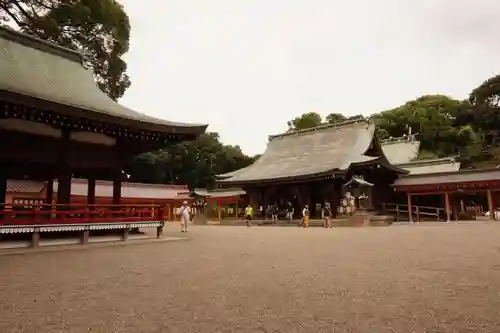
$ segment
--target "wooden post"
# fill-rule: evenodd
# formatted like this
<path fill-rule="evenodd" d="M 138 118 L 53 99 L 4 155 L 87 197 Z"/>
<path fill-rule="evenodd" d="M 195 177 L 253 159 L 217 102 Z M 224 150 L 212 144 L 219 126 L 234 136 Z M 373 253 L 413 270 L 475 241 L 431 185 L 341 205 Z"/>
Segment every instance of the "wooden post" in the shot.
<path fill-rule="evenodd" d="M 407 192 L 407 198 L 408 212 L 409 222 L 412 223 L 413 223 L 413 218 L 412 213 L 413 211 L 412 206 L 411 193 L 409 192 Z"/>
<path fill-rule="evenodd" d="M 95 192 L 96 182 L 96 178 L 94 174 L 90 174 L 88 178 L 87 195 L 87 204 L 91 205 L 95 204 Z"/>
<path fill-rule="evenodd" d="M 239 205 L 237 200 L 236 204 L 235 215 L 236 218 L 238 218 L 239 214 L 238 215 L 239 211 Z"/>
<path fill-rule="evenodd" d="M 493 201 L 493 197 L 491 189 L 488 189 L 487 191 L 487 195 L 489 211 L 490 212 L 489 219 L 490 221 L 494 221 L 495 219 L 495 211 Z"/>
<path fill-rule="evenodd" d="M 221 219 L 221 214 L 222 212 L 221 207 L 221 203 L 218 203 L 218 220 L 220 223 Z"/>
<path fill-rule="evenodd" d="M 2 170 L 0 170 L 0 211 L 3 211 L 5 208 L 6 207 L 2 205 L 4 205 L 6 200 L 7 182 L 7 178 L 2 172 Z M 0 213 L 0 220 L 2 220 L 4 218 L 3 213 Z"/>
<path fill-rule="evenodd" d="M 35 228 L 34 233 L 33 231 L 32 238 L 31 247 L 34 248 L 38 248 L 39 246 L 40 237 L 40 233 L 38 229 L 39 228 Z"/>
<path fill-rule="evenodd" d="M 87 244 L 89 239 L 90 231 L 88 230 L 84 230 L 81 237 L 81 244 Z"/>
<path fill-rule="evenodd" d="M 46 204 L 52 204 L 53 198 L 53 180 L 52 175 L 46 182 L 46 195 L 45 200 Z"/>
<path fill-rule="evenodd" d="M 416 221 L 417 223 L 420 222 L 419 210 L 419 206 L 416 206 Z"/>
<path fill-rule="evenodd" d="M 121 187 L 122 177 L 121 168 L 117 168 L 114 172 L 113 183 L 113 199 L 112 203 L 116 205 L 120 204 L 121 200 Z"/>
<path fill-rule="evenodd" d="M 445 191 L 445 206 L 446 218 L 446 222 L 449 223 L 451 219 L 450 204 L 450 200 L 448 191 Z"/>
<path fill-rule="evenodd" d="M 128 240 L 129 233 L 130 231 L 130 229 L 127 225 L 127 227 L 123 229 L 122 238 L 121 236 L 122 241 L 124 241 Z"/>
<path fill-rule="evenodd" d="M 71 169 L 68 162 L 70 152 L 71 148 L 70 135 L 71 132 L 65 128 L 62 133 L 62 137 L 60 143 L 57 159 L 58 179 L 57 202 L 59 204 L 69 204 L 71 199 L 71 180 L 72 176 Z"/>
<path fill-rule="evenodd" d="M 399 204 L 396 204 L 396 222 L 399 222 L 400 219 Z M 384 204 L 385 206 L 385 203 Z"/>

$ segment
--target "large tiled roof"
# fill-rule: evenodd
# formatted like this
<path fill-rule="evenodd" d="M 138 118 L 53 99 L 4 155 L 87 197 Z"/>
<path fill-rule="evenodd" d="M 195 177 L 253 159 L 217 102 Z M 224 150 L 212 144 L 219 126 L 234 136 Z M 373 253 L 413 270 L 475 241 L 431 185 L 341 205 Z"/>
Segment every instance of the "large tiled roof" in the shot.
<path fill-rule="evenodd" d="M 91 118 L 104 116 L 111 121 L 116 120 L 125 121 L 128 125 L 167 133 L 188 134 L 200 134 L 205 131 L 206 125 L 191 124 L 167 121 L 148 116 L 118 104 L 101 91 L 94 81 L 92 71 L 84 67 L 82 55 L 76 52 L 12 30 L 4 27 L 0 27 L 0 90 L 36 98 L 45 101 L 71 107 L 82 111 L 78 116 Z"/>
<path fill-rule="evenodd" d="M 234 183 L 246 183 L 260 181 L 284 180 L 299 177 L 309 177 L 333 175 L 334 172 L 342 172 L 348 169 L 351 165 L 369 162 L 380 162 L 392 167 L 380 151 L 380 156 L 367 156 L 366 154 L 373 142 L 377 143 L 374 137 L 375 126 L 367 120 L 358 120 L 345 122 L 334 125 L 327 125 L 311 129 L 271 136 L 266 150 L 262 156 L 250 166 L 218 177 L 221 184 Z"/>
<path fill-rule="evenodd" d="M 431 174 L 410 175 L 402 177 L 396 180 L 393 186 L 396 187 L 417 186 L 428 185 L 451 184 L 480 182 L 491 181 L 500 181 L 500 169 L 473 169 L 471 170 L 464 170 L 452 172 L 447 172 Z"/>

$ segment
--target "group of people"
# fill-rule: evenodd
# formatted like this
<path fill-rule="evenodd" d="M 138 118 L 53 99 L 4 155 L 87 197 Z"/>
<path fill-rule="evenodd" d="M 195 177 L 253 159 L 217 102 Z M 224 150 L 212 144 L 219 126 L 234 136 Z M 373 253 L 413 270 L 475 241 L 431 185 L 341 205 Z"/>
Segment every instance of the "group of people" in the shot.
<path fill-rule="evenodd" d="M 322 209 L 322 217 L 324 221 L 324 228 L 332 228 L 331 220 L 332 216 L 332 212 L 329 204 L 325 204 L 325 205 Z M 306 228 L 309 226 L 310 214 L 310 210 L 308 205 L 305 205 L 302 210 L 302 214 L 301 223 L 298 225 Z M 251 223 L 253 216 L 253 207 L 249 204 L 245 209 L 245 221 L 247 227 L 251 227 Z M 266 214 L 270 213 L 272 221 L 278 221 L 278 216 L 279 208 L 276 204 L 268 207 L 266 213 Z M 294 207 L 291 202 L 288 202 L 285 211 L 285 215 L 287 220 L 292 223 L 294 215 Z"/>
<path fill-rule="evenodd" d="M 179 211 L 179 214 L 181 218 L 181 232 L 188 232 L 188 226 L 191 216 L 191 210 L 189 206 L 187 201 L 184 201 Z M 323 209 L 324 228 L 332 228 L 331 220 L 332 214 L 330 206 L 327 203 Z M 302 210 L 302 214 L 301 223 L 298 225 L 305 228 L 309 227 L 310 213 L 309 206 L 306 204 Z M 249 203 L 245 210 L 245 222 L 247 227 L 250 228 L 252 220 L 254 215 L 252 206 Z M 292 223 L 294 215 L 294 207 L 289 201 L 288 203 L 285 212 L 286 219 L 291 223 Z M 277 205 L 273 205 L 268 209 L 271 214 L 273 222 L 278 220 L 278 213 L 279 209 Z"/>

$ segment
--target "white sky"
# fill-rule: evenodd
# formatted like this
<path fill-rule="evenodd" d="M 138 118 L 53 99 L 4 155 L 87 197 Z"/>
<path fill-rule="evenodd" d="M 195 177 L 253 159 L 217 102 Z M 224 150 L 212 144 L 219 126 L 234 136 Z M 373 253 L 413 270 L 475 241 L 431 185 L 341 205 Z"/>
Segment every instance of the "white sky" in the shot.
<path fill-rule="evenodd" d="M 348 115 L 369 114 L 394 107 L 423 94 L 443 93 L 456 98 L 466 98 L 469 92 L 486 79 L 500 72 L 500 19 L 500 1 L 496 0 L 213 0 L 147 0 L 120 0 L 131 20 L 132 31 L 130 51 L 126 56 L 132 83 L 120 102 L 141 112 L 170 120 L 210 124 L 209 131 L 219 132 L 223 143 L 240 145 L 245 153 L 253 155 L 264 151 L 268 135 L 287 130 L 287 121 L 305 112 L 315 111 L 325 116 L 333 111 Z"/>

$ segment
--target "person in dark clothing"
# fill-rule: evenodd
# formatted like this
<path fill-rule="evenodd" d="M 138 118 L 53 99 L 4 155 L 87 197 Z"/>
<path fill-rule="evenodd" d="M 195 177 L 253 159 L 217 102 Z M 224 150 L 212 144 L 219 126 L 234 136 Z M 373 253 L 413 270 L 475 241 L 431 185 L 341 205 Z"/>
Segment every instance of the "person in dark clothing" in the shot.
<path fill-rule="evenodd" d="M 271 207 L 272 221 L 277 221 L 278 219 L 278 213 L 279 209 L 277 204 L 275 204 Z"/>
<path fill-rule="evenodd" d="M 291 202 L 288 202 L 286 209 L 286 217 L 290 224 L 292 222 L 294 213 L 294 208 Z"/>

